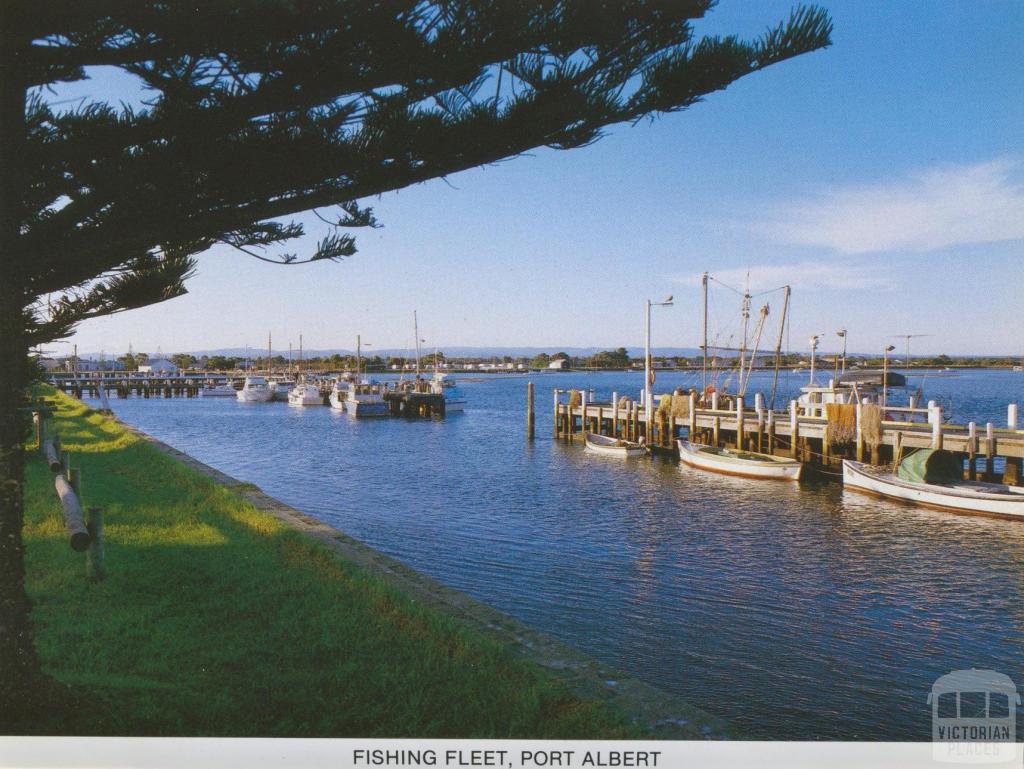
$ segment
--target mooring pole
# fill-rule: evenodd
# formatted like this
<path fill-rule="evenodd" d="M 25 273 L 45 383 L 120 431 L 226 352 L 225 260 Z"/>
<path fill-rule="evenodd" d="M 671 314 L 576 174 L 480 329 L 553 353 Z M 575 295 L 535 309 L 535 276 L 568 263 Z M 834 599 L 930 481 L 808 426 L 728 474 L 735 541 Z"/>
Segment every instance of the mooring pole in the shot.
<path fill-rule="evenodd" d="M 533 440 L 535 431 L 534 394 L 534 387 L 532 382 L 527 382 L 527 435 L 528 439 Z"/>

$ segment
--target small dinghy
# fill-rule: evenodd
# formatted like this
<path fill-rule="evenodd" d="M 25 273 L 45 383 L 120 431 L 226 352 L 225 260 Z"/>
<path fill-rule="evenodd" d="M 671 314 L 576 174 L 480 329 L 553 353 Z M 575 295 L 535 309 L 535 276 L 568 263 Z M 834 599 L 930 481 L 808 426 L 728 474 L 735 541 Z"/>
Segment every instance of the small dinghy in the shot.
<path fill-rule="evenodd" d="M 689 466 L 708 471 L 749 478 L 799 481 L 802 469 L 802 463 L 796 460 L 759 453 L 719 448 L 682 440 L 677 441 L 681 461 Z"/>
<path fill-rule="evenodd" d="M 843 460 L 843 476 L 844 488 L 933 508 L 965 513 L 977 513 L 1024 518 L 1024 488 L 992 483 L 963 480 L 963 464 L 949 451 L 922 449 L 905 456 L 895 473 L 888 467 L 877 467 L 849 460 Z"/>
<path fill-rule="evenodd" d="M 598 454 L 625 458 L 645 455 L 647 448 L 643 443 L 628 441 L 587 432 L 584 437 L 586 450 Z"/>

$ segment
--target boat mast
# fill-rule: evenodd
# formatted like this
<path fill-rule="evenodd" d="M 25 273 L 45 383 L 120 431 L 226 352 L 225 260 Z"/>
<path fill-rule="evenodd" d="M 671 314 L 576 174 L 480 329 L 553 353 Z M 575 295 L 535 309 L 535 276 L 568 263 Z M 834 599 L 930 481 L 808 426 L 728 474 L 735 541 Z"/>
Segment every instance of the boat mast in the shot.
<path fill-rule="evenodd" d="M 357 334 L 357 363 L 356 380 L 356 384 L 359 384 L 361 378 L 360 374 L 361 362 L 361 336 Z"/>
<path fill-rule="evenodd" d="M 267 371 L 269 375 L 272 369 L 271 361 L 272 355 L 271 334 L 272 333 L 268 332 L 268 350 Z"/>
<path fill-rule="evenodd" d="M 302 368 L 303 356 L 303 338 L 300 332 L 299 349 L 299 362 L 298 367 L 301 371 Z"/>
<path fill-rule="evenodd" d="M 417 312 L 414 309 L 414 325 L 415 345 L 416 367 L 416 380 L 420 379 L 421 373 L 420 346 L 420 340 L 418 330 Z"/>
<path fill-rule="evenodd" d="M 769 313 L 769 305 L 766 303 L 760 310 L 753 347 L 745 377 L 743 371 L 740 372 L 740 389 L 738 393 L 739 396 L 745 396 L 748 387 L 751 374 L 756 361 L 756 356 L 766 319 Z"/>
<path fill-rule="evenodd" d="M 784 290 L 783 306 L 775 352 L 774 371 L 771 391 L 769 408 L 774 408 L 775 398 L 779 373 L 781 362 L 781 351 L 791 290 L 791 286 L 785 285 Z"/>
<path fill-rule="evenodd" d="M 708 273 L 705 271 L 702 276 L 703 296 L 703 344 L 702 348 L 703 352 L 702 389 L 702 397 L 706 392 L 707 386 L 708 364 L 708 279 Z"/>
<path fill-rule="evenodd" d="M 743 321 L 742 336 L 739 352 L 739 375 L 740 379 L 739 386 L 742 387 L 742 382 L 745 363 L 745 358 L 750 312 L 749 273 L 748 273 L 743 296 L 742 307 L 742 317 Z"/>

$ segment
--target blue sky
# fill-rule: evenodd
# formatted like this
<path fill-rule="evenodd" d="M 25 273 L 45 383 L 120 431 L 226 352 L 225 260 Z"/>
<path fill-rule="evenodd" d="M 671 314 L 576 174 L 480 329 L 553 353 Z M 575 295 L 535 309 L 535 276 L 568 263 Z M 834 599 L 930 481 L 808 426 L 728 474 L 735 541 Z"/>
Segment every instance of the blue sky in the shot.
<path fill-rule="evenodd" d="M 801 351 L 812 333 L 827 332 L 822 350 L 835 349 L 835 329 L 846 327 L 851 350 L 878 351 L 897 333 L 931 334 L 915 341 L 914 352 L 1024 354 L 1024 74 L 1019 45 L 1024 32 L 1024 2 L 886 3 L 848 0 L 822 3 L 834 16 L 833 46 L 743 79 L 687 111 L 629 127 L 617 127 L 593 147 L 566 152 L 545 151 L 370 200 L 384 228 L 357 234 L 360 252 L 344 263 L 280 268 L 216 248 L 202 257 L 186 298 L 81 325 L 74 339 L 81 351 L 180 350 L 265 344 L 268 330 L 280 350 L 303 334 L 307 349 L 353 345 L 357 332 L 378 348 L 411 346 L 414 307 L 427 345 L 635 346 L 643 342 L 643 300 L 675 294 L 675 306 L 656 313 L 655 345 L 696 346 L 700 336 L 700 273 L 705 270 L 738 287 L 749 273 L 752 290 L 793 284 L 791 348 Z M 789 14 L 790 2 L 726 0 L 696 27 L 700 33 L 754 35 Z M 736 322 L 738 302 L 728 291 L 715 290 L 713 320 L 719 335 Z M 100 78 L 63 92 L 109 99 L 118 86 Z"/>

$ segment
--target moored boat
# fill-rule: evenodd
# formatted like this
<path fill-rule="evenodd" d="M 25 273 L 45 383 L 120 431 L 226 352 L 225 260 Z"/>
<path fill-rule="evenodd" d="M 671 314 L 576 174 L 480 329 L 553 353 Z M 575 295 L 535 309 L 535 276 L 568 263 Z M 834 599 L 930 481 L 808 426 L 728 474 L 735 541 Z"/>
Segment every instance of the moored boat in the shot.
<path fill-rule="evenodd" d="M 643 443 L 627 441 L 611 437 L 587 432 L 585 436 L 585 449 L 593 453 L 624 458 L 644 455 L 648 450 Z"/>
<path fill-rule="evenodd" d="M 350 384 L 344 400 L 344 407 L 346 412 L 355 417 L 381 417 L 390 415 L 390 408 L 383 396 L 382 388 L 378 385 L 362 382 Z"/>
<path fill-rule="evenodd" d="M 680 460 L 689 466 L 708 471 L 731 475 L 758 479 L 799 481 L 802 470 L 802 463 L 797 460 L 754 452 L 743 451 L 714 447 L 683 440 L 677 440 Z"/>
<path fill-rule="evenodd" d="M 318 386 L 308 383 L 298 383 L 288 392 L 288 401 L 290 405 L 298 406 L 317 405 L 323 405 L 323 398 Z"/>
<path fill-rule="evenodd" d="M 237 397 L 237 392 L 233 385 L 229 384 L 224 384 L 216 385 L 210 384 L 200 390 L 201 397 Z"/>
<path fill-rule="evenodd" d="M 272 399 L 273 394 L 265 378 L 261 376 L 252 376 L 245 378 L 244 384 L 241 390 L 237 391 L 236 396 L 240 402 L 268 402 Z"/>
<path fill-rule="evenodd" d="M 994 483 L 963 480 L 963 464 L 952 454 L 943 450 L 921 449 L 905 457 L 895 472 L 885 467 L 877 467 L 850 460 L 843 460 L 843 487 L 859 492 L 899 500 L 918 505 L 957 512 L 989 514 L 1024 518 L 1024 488 Z"/>

